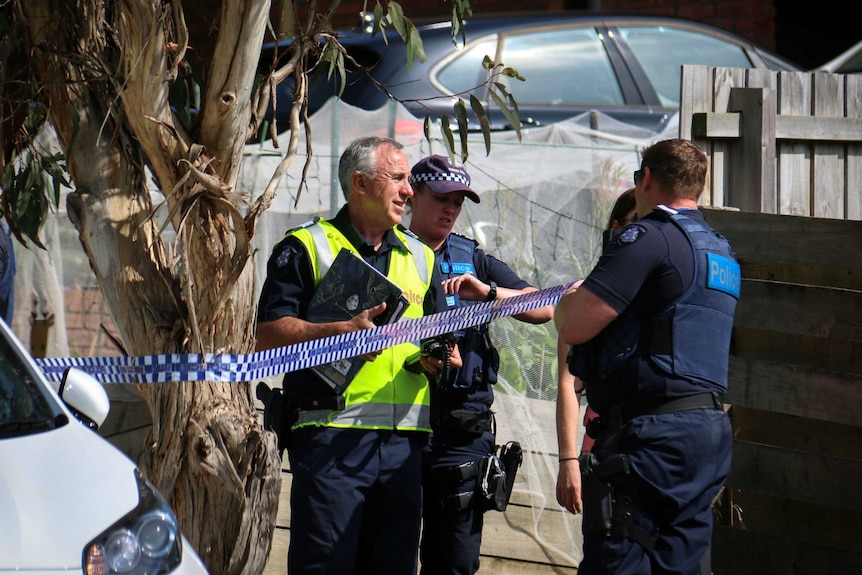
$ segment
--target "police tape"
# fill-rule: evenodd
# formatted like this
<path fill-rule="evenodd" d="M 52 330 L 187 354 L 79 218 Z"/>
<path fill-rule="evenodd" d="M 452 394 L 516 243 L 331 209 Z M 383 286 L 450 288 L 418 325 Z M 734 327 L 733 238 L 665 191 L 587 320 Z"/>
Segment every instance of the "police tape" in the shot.
<path fill-rule="evenodd" d="M 467 306 L 420 318 L 403 320 L 395 323 L 249 354 L 166 354 L 132 357 L 35 358 L 36 363 L 50 381 L 60 381 L 67 368 L 74 367 L 88 373 L 103 383 L 161 383 L 191 381 L 243 382 L 266 378 L 377 351 L 406 342 L 415 342 L 441 334 L 460 330 L 549 305 L 555 305 L 571 284 L 565 284 L 509 298 Z"/>

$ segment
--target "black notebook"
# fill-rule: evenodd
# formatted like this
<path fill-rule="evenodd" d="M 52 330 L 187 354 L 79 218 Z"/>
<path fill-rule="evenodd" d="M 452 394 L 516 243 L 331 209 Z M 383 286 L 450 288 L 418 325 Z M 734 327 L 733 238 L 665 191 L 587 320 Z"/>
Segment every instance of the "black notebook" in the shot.
<path fill-rule="evenodd" d="M 319 323 L 348 320 L 358 314 L 383 302 L 387 304 L 385 311 L 374 319 L 375 325 L 382 325 L 394 322 L 401 318 L 409 303 L 403 296 L 402 290 L 379 271 L 349 250 L 343 248 L 336 257 L 328 271 L 317 288 L 309 305 L 307 317 L 308 321 Z M 364 363 L 359 357 L 352 357 L 310 368 L 336 392 L 342 393 Z"/>

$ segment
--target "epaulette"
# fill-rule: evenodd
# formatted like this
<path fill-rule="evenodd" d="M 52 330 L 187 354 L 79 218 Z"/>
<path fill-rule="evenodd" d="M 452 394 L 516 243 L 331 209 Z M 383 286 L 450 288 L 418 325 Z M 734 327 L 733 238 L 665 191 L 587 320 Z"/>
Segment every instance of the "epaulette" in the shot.
<path fill-rule="evenodd" d="M 451 231 L 450 236 L 456 236 L 463 239 L 473 243 L 479 246 L 479 242 L 475 239 L 465 235 L 456 232 L 452 232 Z"/>
<path fill-rule="evenodd" d="M 295 227 L 288 230 L 284 235 L 288 235 L 298 230 L 308 228 L 315 224 L 323 218 L 319 216 L 317 216 Z"/>
<path fill-rule="evenodd" d="M 414 232 L 408 228 L 400 224 L 398 224 L 398 229 L 407 235 L 413 238 L 421 241 L 421 238 Z"/>
<path fill-rule="evenodd" d="M 678 211 L 661 204 L 653 207 L 652 215 L 659 221 L 667 222 L 671 220 L 672 216 L 678 214 Z"/>

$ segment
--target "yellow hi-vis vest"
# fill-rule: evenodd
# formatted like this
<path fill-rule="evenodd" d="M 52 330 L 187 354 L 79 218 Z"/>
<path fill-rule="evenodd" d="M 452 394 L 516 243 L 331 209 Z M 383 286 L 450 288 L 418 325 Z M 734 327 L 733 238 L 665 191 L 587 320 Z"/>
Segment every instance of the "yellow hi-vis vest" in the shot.
<path fill-rule="evenodd" d="M 344 392 L 345 406 L 343 410 L 315 410 L 301 411 L 294 429 L 310 425 L 343 428 L 415 430 L 430 432 L 430 390 L 428 380 L 424 374 L 417 374 L 404 369 L 405 361 L 418 355 L 419 347 L 413 342 L 386 348 L 373 362 L 365 362 Z M 387 277 L 404 291 L 403 295 L 410 303 L 404 314 L 403 318 L 418 318 L 423 316 L 423 300 L 430 286 L 434 262 L 433 251 L 413 235 L 394 227 L 395 234 L 409 248 L 409 254 L 398 248 L 392 249 Z M 315 224 L 289 232 L 302 242 L 309 254 L 316 288 L 342 248 L 346 248 L 359 255 L 357 249 L 330 223 L 320 219 Z"/>

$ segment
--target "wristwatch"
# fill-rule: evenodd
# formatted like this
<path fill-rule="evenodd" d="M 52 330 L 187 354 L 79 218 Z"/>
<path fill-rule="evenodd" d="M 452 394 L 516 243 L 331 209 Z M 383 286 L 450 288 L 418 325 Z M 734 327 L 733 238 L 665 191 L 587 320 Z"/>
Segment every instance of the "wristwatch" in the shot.
<path fill-rule="evenodd" d="M 490 288 L 488 293 L 485 299 L 486 302 L 494 301 L 497 296 L 497 285 L 495 281 L 490 281 L 489 284 Z"/>

